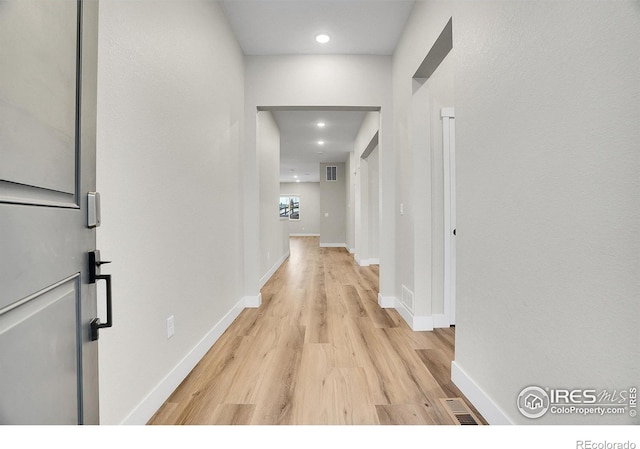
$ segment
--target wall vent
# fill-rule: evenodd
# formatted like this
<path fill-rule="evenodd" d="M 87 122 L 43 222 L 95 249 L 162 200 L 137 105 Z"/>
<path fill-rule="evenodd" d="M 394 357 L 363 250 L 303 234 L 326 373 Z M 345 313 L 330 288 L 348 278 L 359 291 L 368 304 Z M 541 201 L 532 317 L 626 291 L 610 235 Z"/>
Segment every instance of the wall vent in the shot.
<path fill-rule="evenodd" d="M 460 398 L 442 398 L 440 400 L 443 405 L 450 416 L 454 421 L 455 424 L 460 425 L 479 425 L 481 424 L 478 418 L 473 413 L 464 401 Z"/>
<path fill-rule="evenodd" d="M 413 313 L 414 309 L 414 293 L 408 289 L 405 285 L 402 285 L 402 296 L 401 300 L 407 309 Z"/>
<path fill-rule="evenodd" d="M 326 181 L 336 181 L 337 179 L 337 166 L 327 166 L 326 169 Z"/>

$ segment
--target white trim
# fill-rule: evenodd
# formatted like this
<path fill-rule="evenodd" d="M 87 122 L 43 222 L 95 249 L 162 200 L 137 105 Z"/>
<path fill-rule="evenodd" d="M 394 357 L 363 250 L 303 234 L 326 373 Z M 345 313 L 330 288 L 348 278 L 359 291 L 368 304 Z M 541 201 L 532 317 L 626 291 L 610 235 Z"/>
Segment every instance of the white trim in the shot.
<path fill-rule="evenodd" d="M 235 304 L 227 314 L 217 323 L 213 327 L 192 349 L 151 391 L 131 412 L 121 423 L 123 425 L 145 425 L 149 420 L 186 377 L 242 311 L 246 301 L 245 297 Z"/>
<path fill-rule="evenodd" d="M 320 237 L 320 234 L 312 233 L 291 233 L 290 232 L 289 237 Z"/>
<path fill-rule="evenodd" d="M 351 248 L 348 244 L 345 244 L 345 248 L 347 249 L 350 254 L 354 254 L 355 250 Z"/>
<path fill-rule="evenodd" d="M 378 307 L 395 309 L 409 326 L 414 331 L 432 331 L 434 328 L 434 322 L 436 319 L 441 320 L 444 315 L 428 316 L 415 316 L 398 298 L 391 296 L 382 296 L 379 292 L 378 297 Z M 443 327 L 449 327 L 448 323 L 446 326 L 440 326 Z"/>
<path fill-rule="evenodd" d="M 382 308 L 395 308 L 396 301 L 397 301 L 395 297 L 383 297 L 379 292 L 378 295 L 378 305 Z"/>
<path fill-rule="evenodd" d="M 346 249 L 347 247 L 346 243 L 324 243 L 320 242 L 319 246 L 322 247 L 341 247 Z"/>
<path fill-rule="evenodd" d="M 244 296 L 242 299 L 245 308 L 259 308 L 262 302 L 262 300 L 261 293 L 256 296 Z"/>
<path fill-rule="evenodd" d="M 444 117 L 451 118 L 455 118 L 455 111 L 453 107 L 447 107 L 445 108 L 441 108 L 441 118 L 446 118 Z"/>
<path fill-rule="evenodd" d="M 278 260 L 271 268 L 260 280 L 259 288 L 261 289 L 282 264 L 289 256 L 291 251 L 287 251 L 286 253 L 281 256 Z"/>
<path fill-rule="evenodd" d="M 360 259 L 355 253 L 354 258 L 354 259 L 358 265 L 364 267 L 372 265 L 379 265 L 379 259 L 375 258 L 369 259 Z"/>
<path fill-rule="evenodd" d="M 450 307 L 448 310 L 450 324 L 455 325 L 456 321 L 456 310 L 457 292 L 456 288 L 457 282 L 457 237 L 453 234 L 453 230 L 456 230 L 457 226 L 456 186 L 456 174 L 455 141 L 455 117 L 451 116 L 449 120 L 450 141 L 449 148 L 450 170 L 450 183 L 451 187 L 450 202 L 450 212 L 451 222 L 450 224 L 452 231 L 450 236 L 451 240 L 451 268 Z M 451 114 L 453 114 L 453 108 L 451 108 Z"/>
<path fill-rule="evenodd" d="M 433 324 L 434 328 L 447 328 L 451 326 L 451 324 L 449 320 L 449 317 L 445 314 L 434 314 L 432 318 L 433 318 Z"/>
<path fill-rule="evenodd" d="M 453 382 L 487 421 L 490 425 L 503 425 L 514 424 L 507 416 L 492 400 L 454 360 L 451 366 L 451 379 Z"/>
<path fill-rule="evenodd" d="M 453 231 L 456 227 L 455 174 L 455 121 L 454 108 L 442 108 L 441 113 L 443 132 L 443 164 L 444 184 L 444 226 L 443 230 L 444 258 L 444 312 L 450 324 L 455 324 L 456 282 L 456 243 Z"/>
<path fill-rule="evenodd" d="M 395 301 L 395 308 L 400 315 L 411 328 L 414 331 L 432 331 L 434 328 L 433 321 L 433 317 L 429 316 L 416 316 L 409 310 L 406 307 L 402 302 L 397 299 Z"/>

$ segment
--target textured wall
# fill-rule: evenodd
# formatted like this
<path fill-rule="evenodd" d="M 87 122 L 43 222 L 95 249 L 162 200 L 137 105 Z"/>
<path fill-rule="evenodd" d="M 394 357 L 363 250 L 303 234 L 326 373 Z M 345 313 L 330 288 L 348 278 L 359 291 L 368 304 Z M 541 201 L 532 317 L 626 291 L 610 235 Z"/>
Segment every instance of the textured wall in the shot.
<path fill-rule="evenodd" d="M 339 244 L 346 245 L 346 180 L 345 163 L 320 163 L 320 245 L 326 244 L 330 245 Z M 326 166 L 336 166 L 337 177 L 335 181 L 326 181 Z"/>
<path fill-rule="evenodd" d="M 301 208 L 301 216 L 299 221 L 287 221 L 287 225 L 289 234 L 320 234 L 320 194 L 319 183 L 311 182 L 306 182 L 302 183 L 280 183 L 280 194 L 296 194 L 300 196 Z"/>
<path fill-rule="evenodd" d="M 286 239 L 286 225 L 280 221 L 278 209 L 280 192 L 279 174 L 280 170 L 280 132 L 271 112 L 267 111 L 260 111 L 257 118 L 257 149 L 259 164 L 260 220 L 260 276 L 264 282 L 270 277 L 268 274 L 275 264 L 279 262 L 286 252 L 288 247 L 288 239 Z"/>
<path fill-rule="evenodd" d="M 453 18 L 456 53 L 456 119 L 458 162 L 458 315 L 456 361 L 512 420 L 519 423 L 531 423 L 518 412 L 515 400 L 521 389 L 531 384 L 554 388 L 626 389 L 640 380 L 637 319 L 640 315 L 640 176 L 640 62 L 640 3 L 636 2 L 508 2 L 463 3 Z M 625 416 L 546 415 L 536 423 L 640 423 Z"/>
<path fill-rule="evenodd" d="M 100 334 L 101 421 L 106 424 L 121 423 L 129 416 L 232 307 L 240 300 L 242 280 L 241 135 L 243 127 L 243 56 L 216 1 L 109 1 L 100 3 L 98 106 L 97 183 L 103 199 L 102 225 L 98 230 L 98 244 L 104 259 L 114 261 L 108 268 L 114 279 L 114 329 Z M 166 318 L 175 316 L 175 336 L 167 340 Z"/>
<path fill-rule="evenodd" d="M 380 175 L 378 170 L 379 164 L 379 154 L 377 149 L 375 153 L 375 163 L 374 170 L 370 170 L 369 163 L 361 157 L 380 130 L 380 112 L 368 112 L 355 138 L 352 161 L 349 165 L 348 182 L 353 188 L 353 203 L 350 209 L 353 220 L 353 242 L 356 261 L 365 262 L 373 258 L 378 258 L 380 254 L 372 254 L 372 234 L 376 239 L 375 252 L 378 253 L 379 247 L 377 239 L 379 235 L 379 215 L 376 230 L 372 229 L 373 203 L 379 201 L 379 194 L 374 201 L 370 189 L 374 182 L 371 178 Z M 375 204 L 376 214 L 380 211 L 379 204 Z M 379 186 L 379 176 L 375 182 L 376 187 Z"/>
<path fill-rule="evenodd" d="M 452 60 L 455 49 L 448 55 L 428 80 L 414 80 L 413 77 L 452 15 L 452 2 L 437 1 L 433 2 L 419 1 L 415 6 L 393 58 L 394 128 L 394 141 L 397 180 L 395 202 L 396 230 L 395 234 L 396 260 L 395 296 L 400 299 L 403 285 L 414 293 L 414 315 L 434 319 L 435 315 L 443 313 L 443 172 L 441 107 L 454 107 L 454 77 Z M 400 204 L 404 210 L 400 214 Z"/>
<path fill-rule="evenodd" d="M 483 405 L 493 402 L 500 421 L 532 423 L 516 409 L 516 399 L 523 387 L 626 389 L 640 380 L 637 321 L 640 312 L 640 199 L 640 153 L 637 146 L 640 141 L 640 2 L 634 1 L 496 2 L 417 2 L 394 58 L 394 143 L 397 153 L 397 201 L 411 201 L 396 224 L 397 284 L 419 282 L 419 268 L 410 255 L 419 254 L 416 179 L 416 153 L 410 150 L 417 139 L 433 140 L 433 132 L 416 136 L 412 95 L 409 81 L 445 23 L 453 16 L 454 48 L 445 68 L 453 77 L 439 86 L 426 82 L 428 102 L 446 93 L 448 81 L 455 86 L 457 174 L 457 282 L 456 364 L 484 394 Z M 639 423 L 628 415 L 603 417 L 545 415 L 535 423 Z M 427 207 L 432 219 L 422 231 L 433 234 L 439 219 L 436 202 Z M 437 158 L 430 158 L 430 189 L 438 188 Z M 437 313 L 437 282 L 431 284 L 434 302 L 428 309 Z M 434 247 L 432 262 L 438 262 L 438 249 Z M 436 265 L 426 273 L 437 273 Z"/>

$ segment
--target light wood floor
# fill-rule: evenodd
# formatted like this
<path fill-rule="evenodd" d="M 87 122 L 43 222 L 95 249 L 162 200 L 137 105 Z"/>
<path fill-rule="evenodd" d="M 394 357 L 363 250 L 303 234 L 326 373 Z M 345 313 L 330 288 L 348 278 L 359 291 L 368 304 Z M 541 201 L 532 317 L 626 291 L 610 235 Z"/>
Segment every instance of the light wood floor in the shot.
<path fill-rule="evenodd" d="M 377 305 L 378 266 L 359 267 L 345 249 L 319 247 L 318 237 L 291 238 L 291 254 L 262 290 L 262 305 L 258 309 L 245 309 L 148 423 L 158 425 L 189 424 L 454 424 L 439 398 L 463 397 L 450 380 L 450 368 L 454 347 L 454 328 L 413 333 L 395 310 L 381 308 Z"/>

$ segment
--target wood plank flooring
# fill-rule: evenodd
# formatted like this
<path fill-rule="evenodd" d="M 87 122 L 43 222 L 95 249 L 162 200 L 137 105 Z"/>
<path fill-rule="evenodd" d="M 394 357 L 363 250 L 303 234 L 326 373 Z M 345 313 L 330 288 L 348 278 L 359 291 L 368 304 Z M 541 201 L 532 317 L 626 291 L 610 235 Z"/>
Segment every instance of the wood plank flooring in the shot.
<path fill-rule="evenodd" d="M 380 308 L 377 303 L 378 266 L 359 267 L 347 251 L 339 248 L 320 248 L 317 236 L 291 238 L 291 254 L 262 290 L 261 308 L 244 310 L 148 423 L 156 425 L 191 424 L 213 425 L 252 424 L 456 424 L 440 403 L 440 398 L 463 396 L 450 380 L 450 366 L 454 351 L 454 329 L 439 329 L 432 332 L 412 332 L 395 310 Z"/>

